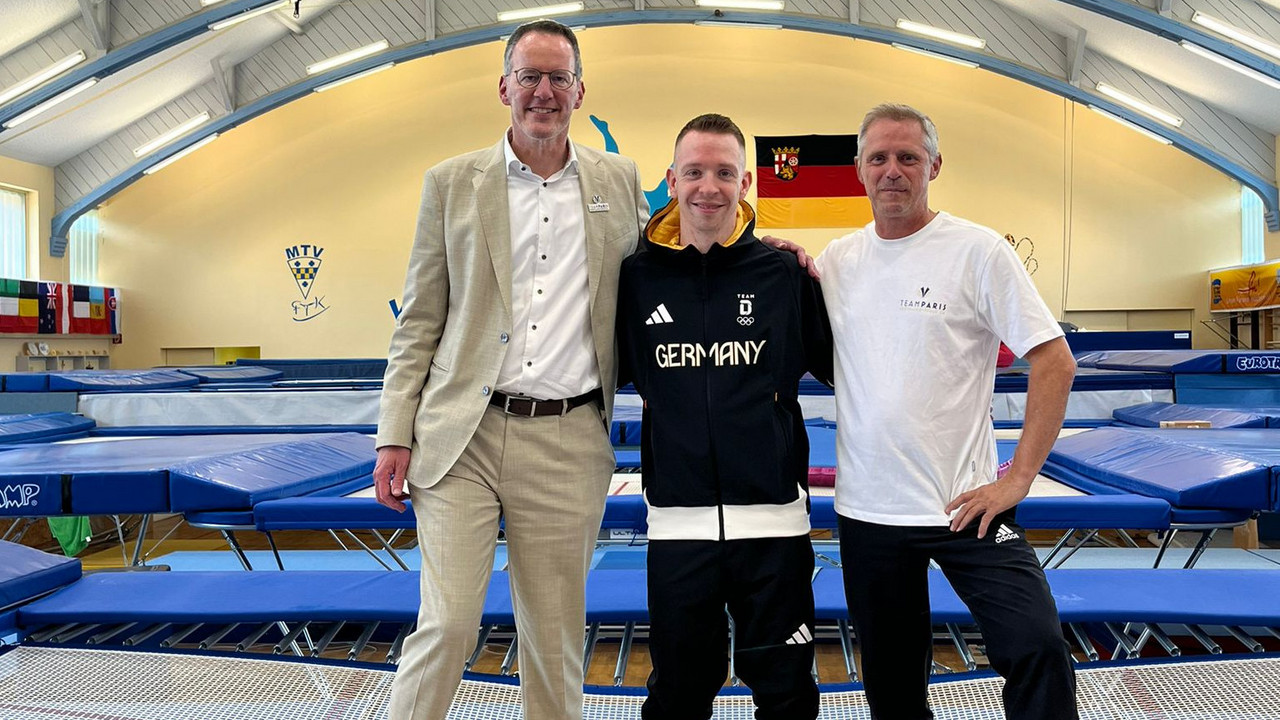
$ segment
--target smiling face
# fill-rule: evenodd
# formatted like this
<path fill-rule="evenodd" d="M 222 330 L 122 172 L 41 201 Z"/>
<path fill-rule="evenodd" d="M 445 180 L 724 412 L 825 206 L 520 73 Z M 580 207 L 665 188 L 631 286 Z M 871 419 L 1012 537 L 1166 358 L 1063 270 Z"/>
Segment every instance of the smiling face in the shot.
<path fill-rule="evenodd" d="M 518 148 L 534 143 L 566 142 L 573 111 L 581 106 L 585 91 L 584 85 L 579 78 L 570 88 L 560 90 L 553 87 L 548 73 L 558 70 L 575 72 L 574 51 L 565 37 L 532 31 L 519 40 L 512 51 L 510 67 L 513 71 L 500 79 L 499 94 L 502 102 L 511 108 L 513 133 L 512 144 Z M 544 73 L 534 88 L 526 88 L 517 83 L 514 71 L 530 67 Z"/>
<path fill-rule="evenodd" d="M 914 120 L 879 119 L 873 122 L 858 139 L 859 146 L 857 168 L 859 178 L 866 188 L 872 208 L 878 234 L 886 239 L 904 237 L 924 227 L 934 215 L 928 208 L 928 183 L 937 177 L 942 163 L 941 155 L 930 159 L 924 140 L 925 135 L 921 124 Z"/>
<path fill-rule="evenodd" d="M 666 172 L 670 194 L 676 198 L 680 213 L 681 235 L 687 245 L 693 238 L 709 238 L 711 242 L 722 242 L 728 239 L 735 226 L 739 201 L 744 198 L 752 182 L 751 174 L 745 171 L 745 151 L 732 134 L 690 131 L 676 145 L 673 167 Z"/>

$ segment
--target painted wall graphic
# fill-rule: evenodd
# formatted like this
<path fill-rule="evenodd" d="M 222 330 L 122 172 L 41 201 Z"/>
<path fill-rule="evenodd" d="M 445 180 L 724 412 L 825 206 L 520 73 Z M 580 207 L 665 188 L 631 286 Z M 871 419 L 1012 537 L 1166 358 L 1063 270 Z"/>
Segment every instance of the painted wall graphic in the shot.
<path fill-rule="evenodd" d="M 323 261 L 321 257 L 325 249 L 315 245 L 301 244 L 285 248 L 286 262 L 302 298 L 291 302 L 292 318 L 295 322 L 304 322 L 315 318 L 329 309 L 321 295 L 310 297 L 318 278 Z"/>
<path fill-rule="evenodd" d="M 1005 233 L 1004 238 L 1014 249 L 1027 271 L 1029 275 L 1034 276 L 1039 268 L 1039 261 L 1034 257 L 1035 251 L 1035 246 L 1033 241 L 1028 237 L 1024 237 L 1017 239 L 1011 234 Z"/>
<path fill-rule="evenodd" d="M 119 335 L 118 289 L 53 282 L 6 279 L 0 279 L 0 333 L 31 334 L 66 334 Z"/>

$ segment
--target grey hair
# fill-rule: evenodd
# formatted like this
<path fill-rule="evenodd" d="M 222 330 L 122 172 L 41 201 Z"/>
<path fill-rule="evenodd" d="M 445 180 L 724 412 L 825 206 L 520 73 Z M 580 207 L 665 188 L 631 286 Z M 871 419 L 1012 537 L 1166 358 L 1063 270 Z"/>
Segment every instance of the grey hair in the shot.
<path fill-rule="evenodd" d="M 932 120 L 925 114 L 908 105 L 895 103 L 883 103 L 873 108 L 865 115 L 860 127 L 859 136 L 864 136 L 870 125 L 878 120 L 907 121 L 915 121 L 919 123 L 923 131 L 923 142 L 931 164 L 939 155 L 939 146 L 937 130 Z"/>
<path fill-rule="evenodd" d="M 572 49 L 574 58 L 574 65 L 573 72 L 580 81 L 582 77 L 582 65 L 578 41 L 572 29 L 556 21 L 544 18 L 525 23 L 517 27 L 507 39 L 504 55 L 503 76 L 509 75 L 512 71 L 512 57 L 515 46 L 523 37 L 531 33 L 538 33 L 566 38 Z"/>

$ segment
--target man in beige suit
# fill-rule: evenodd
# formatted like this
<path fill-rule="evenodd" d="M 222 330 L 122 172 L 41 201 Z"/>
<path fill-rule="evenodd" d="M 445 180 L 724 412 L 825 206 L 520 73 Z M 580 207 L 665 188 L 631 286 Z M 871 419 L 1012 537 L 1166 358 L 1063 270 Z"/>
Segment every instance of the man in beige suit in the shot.
<path fill-rule="evenodd" d="M 570 117 L 585 96 L 577 40 L 567 27 L 544 19 L 521 26 L 508 39 L 498 97 L 511 109 L 511 128 L 495 146 L 449 159 L 427 172 L 404 292 L 404 306 L 392 339 L 380 410 L 375 484 L 379 501 L 401 511 L 411 495 L 422 555 L 421 606 L 417 630 L 407 638 L 391 697 L 391 720 L 444 719 L 475 641 L 501 519 L 505 524 L 511 586 L 519 635 L 519 664 L 525 719 L 572 720 L 582 715 L 584 584 L 615 460 L 607 432 L 616 378 L 614 328 L 619 265 L 634 249 L 648 213 L 634 162 L 569 142 Z"/>

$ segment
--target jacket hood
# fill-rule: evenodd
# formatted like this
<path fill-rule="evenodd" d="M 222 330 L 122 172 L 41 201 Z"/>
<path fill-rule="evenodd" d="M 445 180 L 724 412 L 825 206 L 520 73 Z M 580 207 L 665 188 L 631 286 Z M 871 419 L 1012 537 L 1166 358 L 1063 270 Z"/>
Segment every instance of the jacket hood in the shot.
<path fill-rule="evenodd" d="M 652 216 L 645 230 L 645 238 L 653 245 L 679 251 L 692 246 L 682 244 L 680 236 L 680 217 L 677 201 L 673 198 L 667 205 Z M 754 227 L 755 213 L 752 207 L 744 201 L 739 201 L 736 218 L 735 226 L 728 240 L 720 244 L 727 247 L 732 245 L 745 236 L 749 238 Z"/>

